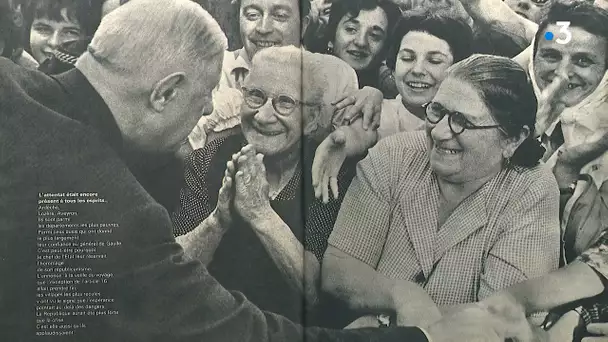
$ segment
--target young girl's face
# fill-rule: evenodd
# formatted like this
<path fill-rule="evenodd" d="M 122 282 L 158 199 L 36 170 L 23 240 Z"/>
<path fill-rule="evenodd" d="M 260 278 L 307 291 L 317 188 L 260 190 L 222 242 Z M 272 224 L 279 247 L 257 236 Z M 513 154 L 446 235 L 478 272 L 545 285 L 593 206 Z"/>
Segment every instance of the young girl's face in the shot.
<path fill-rule="evenodd" d="M 41 18 L 35 18 L 32 24 L 30 36 L 30 45 L 33 57 L 40 63 L 53 55 L 53 51 L 64 43 L 75 40 L 84 39 L 84 34 L 78 21 L 69 18 L 67 14 L 67 9 L 61 9 L 62 21 L 56 21 L 45 17 Z"/>

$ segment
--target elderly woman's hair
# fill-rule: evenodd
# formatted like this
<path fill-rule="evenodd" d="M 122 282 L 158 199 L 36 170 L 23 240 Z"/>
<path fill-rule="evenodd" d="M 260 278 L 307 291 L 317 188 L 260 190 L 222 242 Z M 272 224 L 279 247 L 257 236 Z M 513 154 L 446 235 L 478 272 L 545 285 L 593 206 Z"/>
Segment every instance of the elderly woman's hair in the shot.
<path fill-rule="evenodd" d="M 476 54 L 449 67 L 447 77 L 453 77 L 468 83 L 478 90 L 480 96 L 494 118 L 508 137 L 517 137 L 521 134 L 523 127 L 527 126 L 530 132 L 528 136 L 511 157 L 511 166 L 530 167 L 537 165 L 545 151 L 534 137 L 534 133 L 536 121 L 537 101 L 533 88 L 524 69 L 512 59 L 500 56 Z"/>
<path fill-rule="evenodd" d="M 400 49 L 401 41 L 406 34 L 412 31 L 424 32 L 434 36 L 446 42 L 449 46 L 455 63 L 460 61 L 470 56 L 473 52 L 473 32 L 470 26 L 463 20 L 443 15 L 438 15 L 428 12 L 412 12 L 399 20 L 390 38 L 389 48 L 386 61 L 388 67 L 394 70 L 398 53 Z"/>
<path fill-rule="evenodd" d="M 323 42 L 318 46 L 322 46 L 324 50 L 327 49 L 329 42 L 333 42 L 335 39 L 338 25 L 342 18 L 347 15 L 353 18 L 358 16 L 362 10 L 373 10 L 379 7 L 385 12 L 388 20 L 388 35 L 392 31 L 395 24 L 401 16 L 401 10 L 395 3 L 390 0 L 337 0 L 332 3 L 330 15 L 323 39 Z M 385 43 L 383 48 L 378 55 L 379 59 L 384 59 L 389 45 Z M 326 51 L 313 51 L 316 52 L 325 53 Z M 380 60 L 372 62 L 375 64 L 380 62 Z"/>
<path fill-rule="evenodd" d="M 128 2 L 106 16 L 100 26 L 89 46 L 85 56 L 89 55 L 109 71 L 121 73 L 123 75 L 138 79 L 158 70 L 150 70 L 151 65 L 161 67 L 164 63 L 169 67 L 175 65 L 195 65 L 202 70 L 206 69 L 204 61 L 223 53 L 227 47 L 227 40 L 219 25 L 211 15 L 195 2 L 188 0 L 139 0 Z"/>
<path fill-rule="evenodd" d="M 554 24 L 559 21 L 565 21 L 569 22 L 570 27 L 578 27 L 594 35 L 604 38 L 608 45 L 608 10 L 596 6 L 591 2 L 577 1 L 575 2 L 558 2 L 553 4 L 546 17 L 540 24 L 535 36 L 533 51 L 535 56 L 537 50 L 538 44 L 542 37 L 543 33 L 549 24 Z M 606 61 L 608 65 L 608 48 L 607 46 L 606 57 Z"/>
<path fill-rule="evenodd" d="M 313 53 L 292 45 L 292 46 L 271 47 L 261 50 L 255 54 L 252 60 L 252 70 L 258 63 L 276 65 L 279 69 L 282 65 L 284 68 L 289 65 L 293 66 L 301 76 L 301 89 L 298 100 L 313 105 L 306 105 L 302 107 L 303 132 L 304 136 L 314 140 L 321 140 L 328 135 L 331 125 L 330 102 L 336 99 L 326 99 L 325 96 L 330 83 L 328 78 L 331 70 L 334 63 L 345 63 L 336 57 Z"/>

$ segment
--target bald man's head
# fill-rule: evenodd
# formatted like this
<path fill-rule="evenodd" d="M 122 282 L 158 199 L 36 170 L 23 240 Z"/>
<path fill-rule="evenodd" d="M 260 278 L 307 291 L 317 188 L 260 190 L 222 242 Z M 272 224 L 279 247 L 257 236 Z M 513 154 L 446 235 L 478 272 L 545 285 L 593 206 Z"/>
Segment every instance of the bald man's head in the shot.
<path fill-rule="evenodd" d="M 104 17 L 88 48 L 76 65 L 99 92 L 111 109 L 125 138 L 139 149 L 154 152 L 175 150 L 185 140 L 203 113 L 210 113 L 212 109 L 211 92 L 219 82 L 223 53 L 227 47 L 227 40 L 218 23 L 198 4 L 189 0 L 138 0 L 130 1 Z"/>

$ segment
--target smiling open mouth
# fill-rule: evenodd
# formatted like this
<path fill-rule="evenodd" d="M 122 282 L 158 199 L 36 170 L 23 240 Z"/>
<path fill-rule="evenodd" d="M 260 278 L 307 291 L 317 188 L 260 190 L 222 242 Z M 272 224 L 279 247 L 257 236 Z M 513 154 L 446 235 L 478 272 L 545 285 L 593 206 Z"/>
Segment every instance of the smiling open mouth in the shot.
<path fill-rule="evenodd" d="M 363 51 L 353 50 L 348 50 L 347 53 L 354 57 L 358 59 L 364 59 L 368 57 L 369 55 L 369 54 Z"/>
<path fill-rule="evenodd" d="M 280 45 L 278 42 L 266 41 L 253 41 L 252 39 L 252 41 L 257 47 L 264 48 L 275 46 L 279 46 Z"/>
<path fill-rule="evenodd" d="M 455 155 L 460 153 L 461 151 L 462 150 L 451 149 L 435 146 L 436 151 L 440 153 L 441 154 Z"/>
<path fill-rule="evenodd" d="M 529 19 L 529 17 L 524 13 L 517 11 L 515 11 L 517 14 L 527 19 Z"/>
<path fill-rule="evenodd" d="M 257 127 L 254 126 L 255 131 L 261 135 L 266 136 L 277 136 L 282 134 L 283 132 L 284 131 L 272 130 L 264 129 Z"/>
<path fill-rule="evenodd" d="M 411 88 L 417 90 L 425 90 L 431 88 L 432 85 L 429 84 L 424 82 L 406 82 L 406 85 Z"/>

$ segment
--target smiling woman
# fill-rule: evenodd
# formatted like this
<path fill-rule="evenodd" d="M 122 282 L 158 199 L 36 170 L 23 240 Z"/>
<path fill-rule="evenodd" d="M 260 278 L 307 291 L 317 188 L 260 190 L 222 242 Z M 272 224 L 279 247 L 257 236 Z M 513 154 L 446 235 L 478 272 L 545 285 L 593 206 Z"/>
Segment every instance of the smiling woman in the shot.
<path fill-rule="evenodd" d="M 315 198 L 312 183 L 312 160 L 318 144 L 331 131 L 333 108 L 329 104 L 344 95 L 357 90 L 356 77 L 353 70 L 343 61 L 333 56 L 310 53 L 294 46 L 264 48 L 253 56 L 250 72 L 243 84 L 243 103 L 240 110 L 242 132 L 212 141 L 203 148 L 193 151 L 186 165 L 186 185 L 181 193 L 180 206 L 173 214 L 176 235 L 187 234 L 187 239 L 200 239 L 213 260 L 204 260 L 211 274 L 228 289 L 240 291 L 263 309 L 283 315 L 297 321 L 302 321 L 303 306 L 302 295 L 306 298 L 306 304 L 313 308 L 318 299 L 319 261 L 323 253 L 343 196 L 324 204 Z M 231 211 L 221 223 L 217 239 L 197 228 L 200 223 L 215 219 L 222 205 L 229 205 Z M 354 166 L 358 160 L 348 159 L 338 178 L 339 186 L 346 188 L 354 175 Z M 234 198 L 222 201 L 221 190 L 229 177 L 235 186 Z M 351 75 L 349 85 L 337 90 L 336 84 L 343 81 L 328 75 Z"/>
<path fill-rule="evenodd" d="M 447 70 L 451 65 L 469 56 L 472 50 L 473 33 L 470 27 L 463 21 L 445 16 L 434 15 L 429 12 L 411 14 L 401 19 L 397 24 L 390 42 L 387 58 L 387 66 L 393 70 L 399 95 L 393 100 L 385 100 L 383 104 L 380 127 L 378 131 L 380 139 L 396 133 L 421 129 L 425 116 L 423 105 L 431 101 L 444 78 Z"/>
<path fill-rule="evenodd" d="M 560 232 L 558 216 L 558 188 L 552 174 L 538 163 L 542 153 L 532 136 L 537 102 L 524 70 L 508 58 L 486 55 L 475 55 L 451 66 L 427 110 L 426 132 L 411 132 L 394 135 L 379 142 L 357 166 L 357 174 L 346 194 L 323 260 L 323 288 L 344 300 L 357 312 L 396 314 L 398 324 L 425 324 L 420 320 L 439 308 L 477 301 L 504 287 L 528 278 L 544 274 L 558 267 L 560 247 Z M 422 286 L 430 299 L 424 299 L 417 286 Z"/>
<path fill-rule="evenodd" d="M 552 157 L 549 161 L 550 166 L 557 157 L 556 149 L 572 147 L 586 142 L 607 131 L 608 120 L 605 114 L 608 109 L 608 72 L 608 11 L 587 2 L 568 4 L 556 3 L 548 14 L 547 19 L 540 24 L 533 43 L 533 56 L 528 65 L 529 73 L 538 98 L 543 98 L 546 92 L 555 94 L 546 101 L 548 110 L 539 110 L 537 130 L 545 142 Z M 590 174 L 598 186 L 608 178 L 608 153 L 586 165 L 580 172 Z M 557 38 L 563 38 L 567 34 L 572 39 L 566 44 L 560 44 Z M 555 32 L 556 39 L 549 40 L 544 37 L 547 32 Z M 567 29 L 559 26 L 557 22 L 569 22 Z"/>
<path fill-rule="evenodd" d="M 379 69 L 382 62 L 386 57 L 389 35 L 401 13 L 399 7 L 389 0 L 350 0 L 348 1 L 336 1 L 332 3 L 328 24 L 320 45 L 323 51 L 314 51 L 317 52 L 333 54 L 348 63 L 357 73 L 360 87 L 369 86 L 378 88 Z"/>
<path fill-rule="evenodd" d="M 73 41 L 84 40 L 88 41 L 92 36 L 96 30 L 101 20 L 101 9 L 102 5 L 100 1 L 86 0 L 82 1 L 78 0 L 34 0 L 29 5 L 26 11 L 26 21 L 29 32 L 29 48 L 34 58 L 40 63 L 53 56 L 55 51 L 60 45 Z"/>

